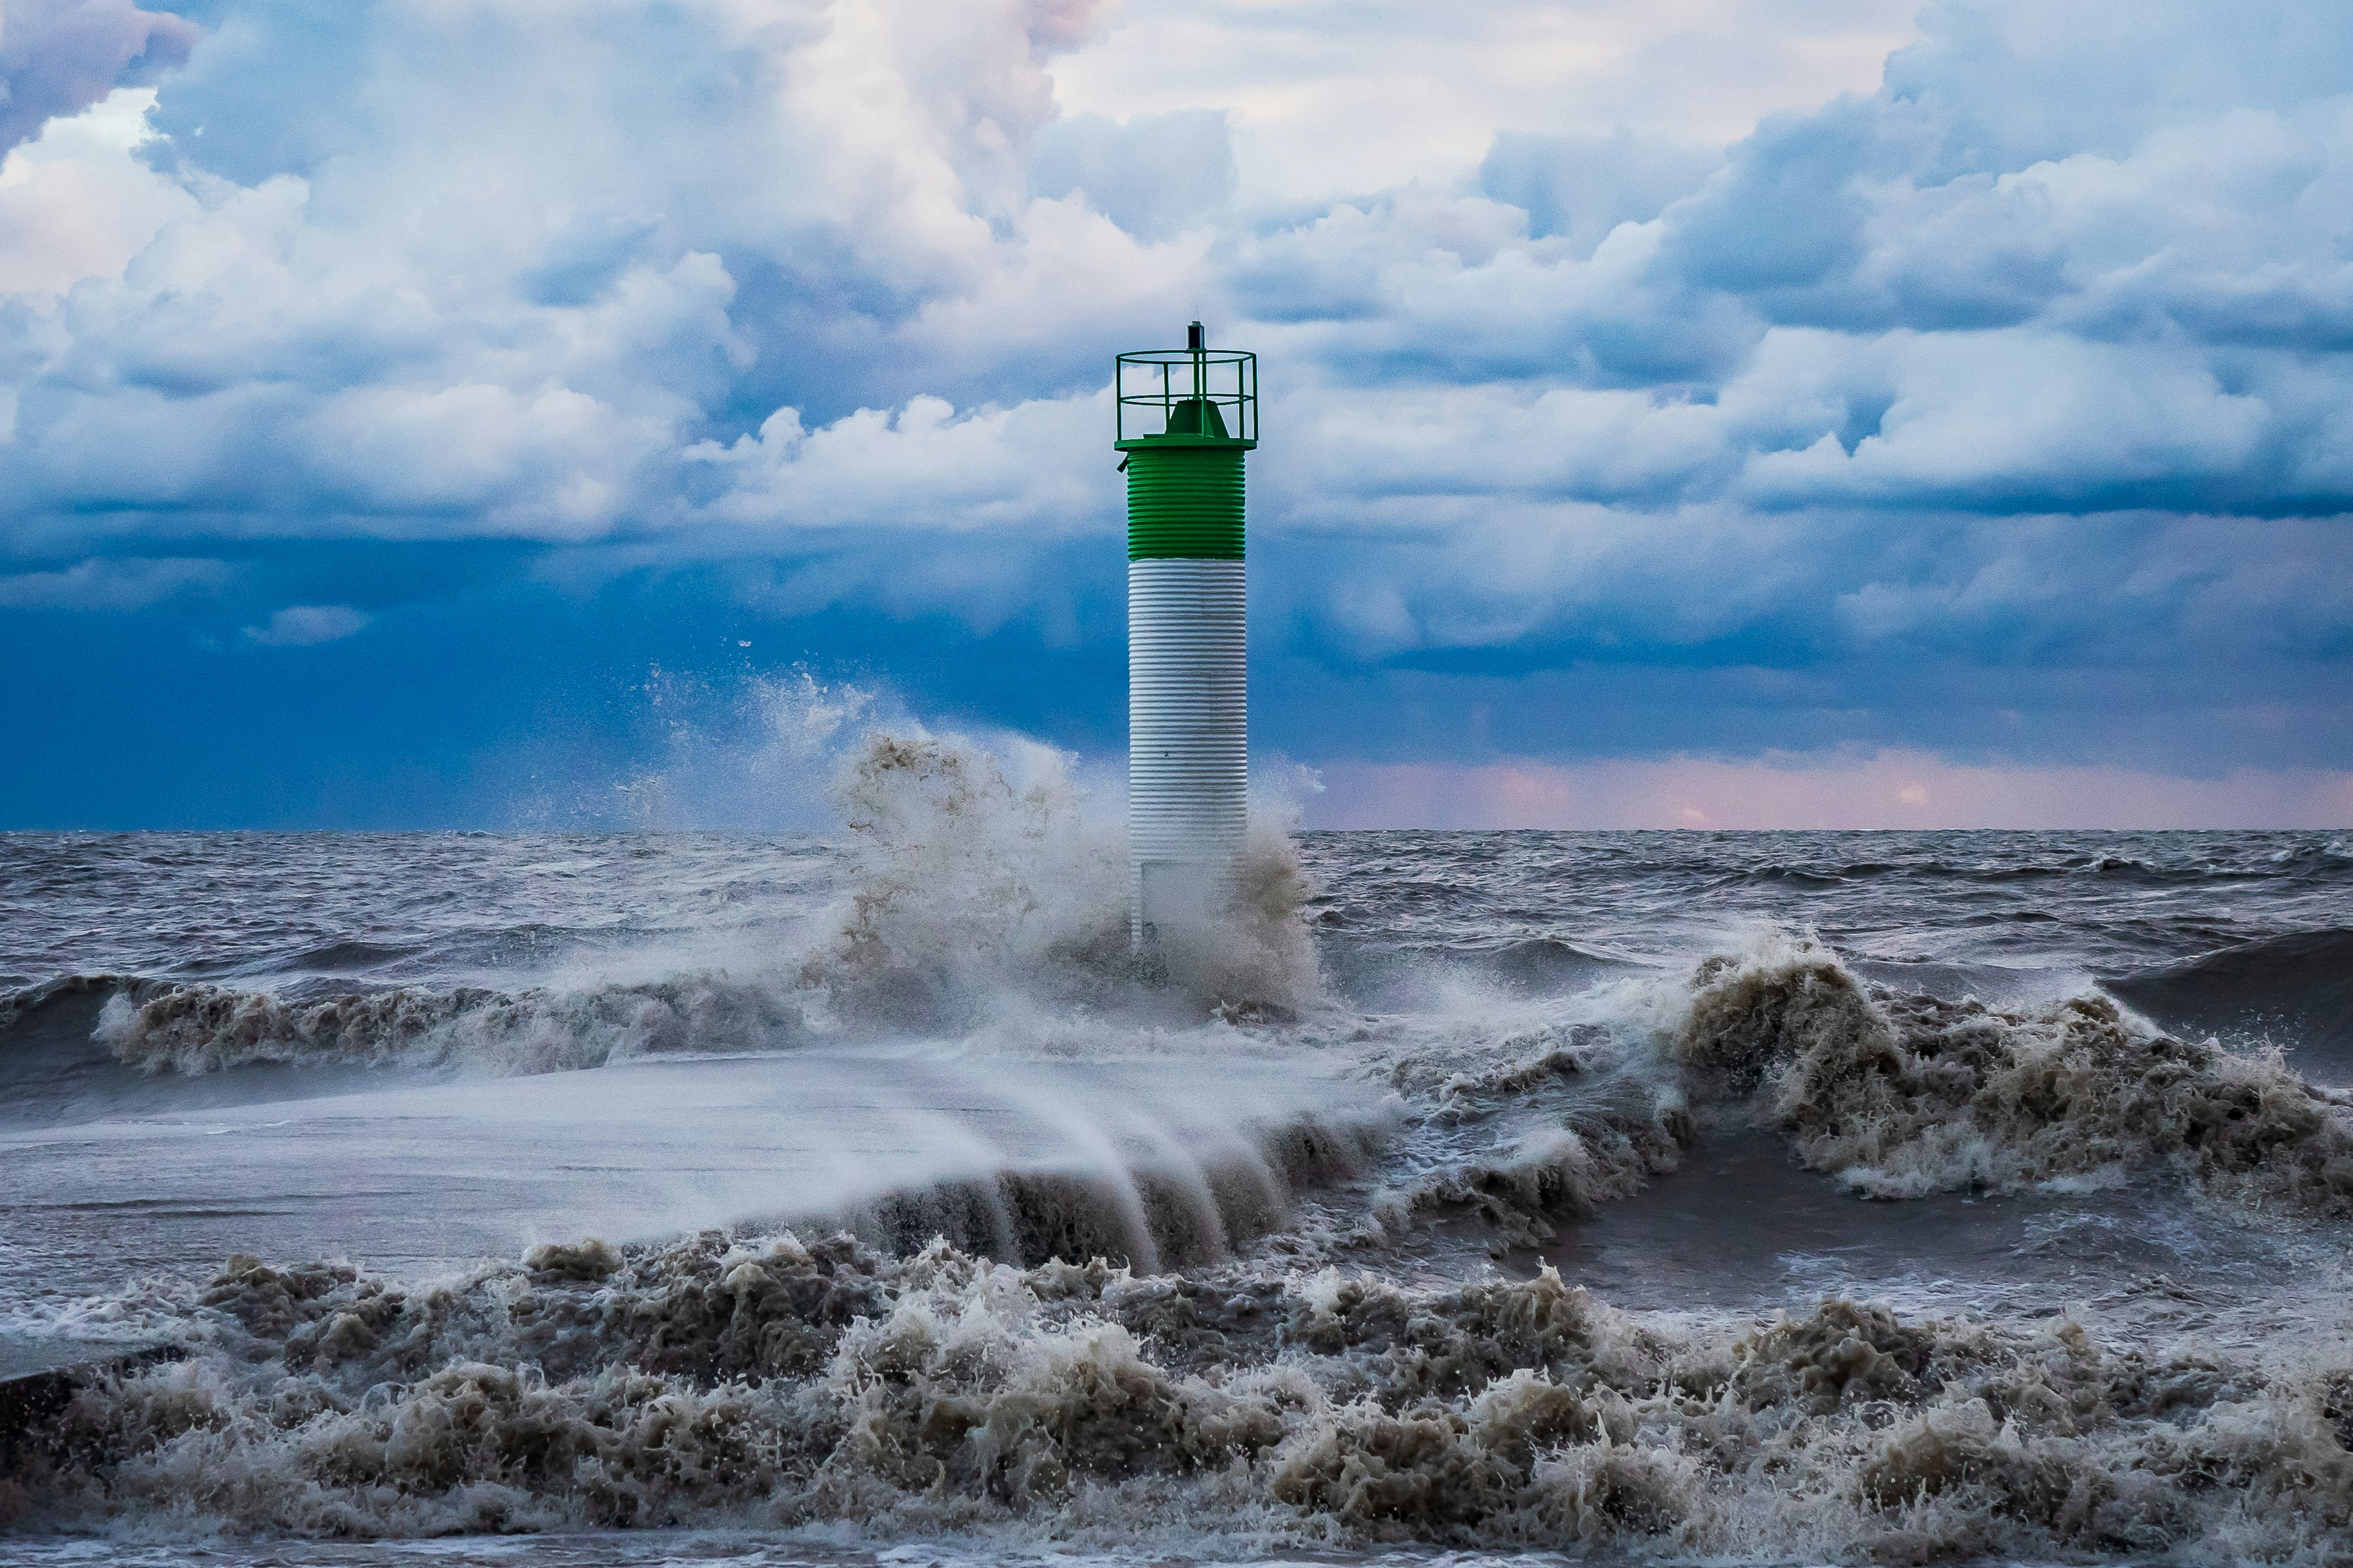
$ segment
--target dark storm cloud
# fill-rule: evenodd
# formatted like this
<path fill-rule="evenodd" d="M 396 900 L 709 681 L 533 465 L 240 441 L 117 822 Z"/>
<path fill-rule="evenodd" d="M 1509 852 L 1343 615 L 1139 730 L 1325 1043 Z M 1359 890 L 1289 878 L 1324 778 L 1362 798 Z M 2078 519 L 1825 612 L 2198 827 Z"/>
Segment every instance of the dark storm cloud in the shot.
<path fill-rule="evenodd" d="M 245 661 L 356 658 L 486 586 L 427 571 L 392 592 L 369 551 L 503 551 L 500 595 L 588 596 L 638 578 L 685 648 L 778 627 L 786 656 L 876 648 L 913 688 L 976 636 L 1009 691 L 1117 656 L 1116 582 L 1072 575 L 1118 529 L 1102 373 L 1110 349 L 1169 341 L 1193 315 L 1264 356 L 1268 441 L 1252 468 L 1261 650 L 1345 699 L 1265 710 L 1334 746 L 1350 724 L 1443 755 L 1457 694 L 1515 681 L 1525 709 L 1461 744 L 1546 748 L 1969 743 L 2031 757 L 2115 746 L 2163 761 L 2168 689 L 2201 691 L 2196 756 L 2346 763 L 2344 714 L 2319 699 L 2353 653 L 2353 13 L 2310 0 L 1934 4 L 1876 89 L 1775 115 L 1725 148 L 1659 134 L 1507 130 L 1456 174 L 1280 200 L 1251 185 L 1246 117 L 1216 106 L 1060 115 L 1054 70 L 1112 20 L 1084 4 L 583 5 L 554 28 L 537 6 L 382 7 L 257 2 L 216 6 L 183 69 L 156 78 L 195 29 L 125 7 L 49 8 L 50 60 L 11 115 L 70 114 L 119 80 L 154 79 L 153 138 L 106 151 L 52 135 L 26 147 L 0 210 L 0 610 L 165 618 Z M 308 579 L 184 565 L 307 541 L 323 564 Z M 1069 709 L 1055 732 L 1099 744 L 1116 713 Z M 1388 724 L 1382 692 L 1424 695 L 1427 722 Z"/>

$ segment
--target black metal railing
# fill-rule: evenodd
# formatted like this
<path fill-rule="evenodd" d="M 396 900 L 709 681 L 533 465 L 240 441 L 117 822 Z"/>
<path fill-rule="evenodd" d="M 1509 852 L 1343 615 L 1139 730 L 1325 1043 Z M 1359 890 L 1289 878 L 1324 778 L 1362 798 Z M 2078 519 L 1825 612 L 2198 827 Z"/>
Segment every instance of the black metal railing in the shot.
<path fill-rule="evenodd" d="M 1202 346 L 1198 322 L 1191 328 L 1192 346 L 1185 349 L 1120 353 L 1116 358 L 1117 440 L 1122 443 L 1166 436 L 1235 441 L 1254 446 L 1258 438 L 1258 394 L 1255 354 L 1245 352 L 1211 350 Z"/>

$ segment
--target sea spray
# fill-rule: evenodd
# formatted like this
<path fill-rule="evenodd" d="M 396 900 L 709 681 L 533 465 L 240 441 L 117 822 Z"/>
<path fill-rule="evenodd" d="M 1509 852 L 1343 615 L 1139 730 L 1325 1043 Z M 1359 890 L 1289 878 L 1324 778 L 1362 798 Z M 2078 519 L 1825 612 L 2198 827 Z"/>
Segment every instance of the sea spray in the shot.
<path fill-rule="evenodd" d="M 1277 826 L 1261 825 L 1238 864 L 1229 918 L 1170 941 L 1141 967 L 1128 951 L 1124 843 L 1114 826 L 1090 813 L 1069 754 L 1026 742 L 992 751 L 965 737 L 916 729 L 871 732 L 842 765 L 835 797 L 850 835 L 853 873 L 834 934 L 800 962 L 801 983 L 866 1017 L 931 1026 L 968 1026 L 1003 997 L 1160 1013 L 1166 1001 L 1236 1015 L 1292 1015 L 1326 1001 L 1314 948 L 1301 916 L 1308 892 L 1292 838 Z"/>
<path fill-rule="evenodd" d="M 522 818 L 543 826 L 673 832 L 712 828 L 769 833 L 822 831 L 835 826 L 828 789 L 844 752 L 871 729 L 903 726 L 912 721 L 889 689 L 856 681 L 822 679 L 804 666 L 715 681 L 654 666 L 638 688 L 643 702 L 638 716 L 650 760 L 614 778 L 540 788 L 518 808 Z"/>
<path fill-rule="evenodd" d="M 1080 986 L 1112 969 L 1121 950 L 1119 842 L 1108 828 L 1084 817 L 1065 754 L 1027 744 L 1002 759 L 972 741 L 917 731 L 870 733 L 843 763 L 835 785 L 835 800 L 849 837 L 850 878 L 830 934 L 798 962 L 797 982 L 861 1017 L 924 1027 L 966 1023 L 1006 984 L 1031 977 L 1055 989 Z"/>

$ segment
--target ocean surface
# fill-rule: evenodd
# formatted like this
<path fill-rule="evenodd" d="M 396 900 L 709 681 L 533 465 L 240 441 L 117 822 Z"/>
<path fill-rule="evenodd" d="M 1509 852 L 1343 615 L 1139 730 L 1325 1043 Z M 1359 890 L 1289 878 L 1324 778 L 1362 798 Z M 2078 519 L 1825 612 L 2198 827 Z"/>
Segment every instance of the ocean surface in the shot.
<path fill-rule="evenodd" d="M 0 1443 L 0 1561 L 50 1563 L 1076 1563 L 1596 1560 L 2353 1563 L 2353 839 L 2323 833 L 1351 833 L 1258 834 L 1230 921 L 1138 961 L 1126 948 L 1118 832 L 1051 756 L 921 734 L 870 737 L 842 760 L 839 830 L 817 835 L 0 835 L 0 1374 L 113 1359 L 40 1423 Z"/>

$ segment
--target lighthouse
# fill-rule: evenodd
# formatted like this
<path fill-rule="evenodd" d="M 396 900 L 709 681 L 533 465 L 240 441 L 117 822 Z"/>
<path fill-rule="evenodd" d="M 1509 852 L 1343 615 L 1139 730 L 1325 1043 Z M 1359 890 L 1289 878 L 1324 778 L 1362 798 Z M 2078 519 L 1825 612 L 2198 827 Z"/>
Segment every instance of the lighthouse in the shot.
<path fill-rule="evenodd" d="M 1128 520 L 1130 918 L 1134 945 L 1217 919 L 1230 894 L 1233 868 L 1247 834 L 1247 702 L 1245 647 L 1244 455 L 1258 444 L 1258 391 L 1254 354 L 1207 348 L 1201 322 L 1190 323 L 1186 349 L 1121 353 L 1116 357 L 1116 444 L 1127 479 Z"/>

